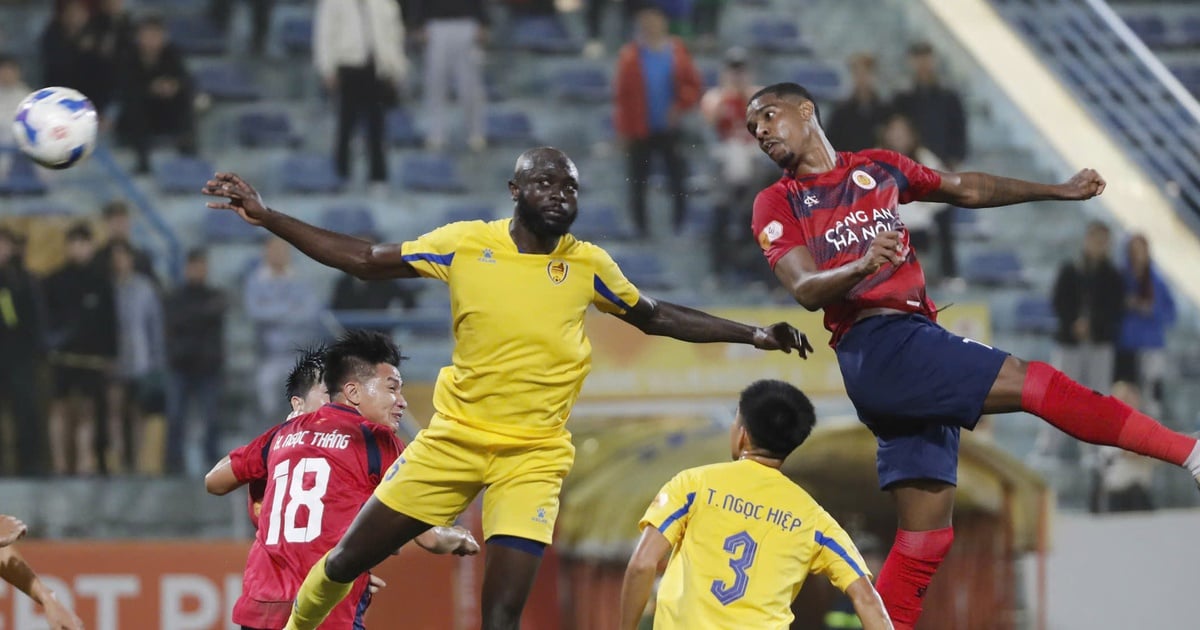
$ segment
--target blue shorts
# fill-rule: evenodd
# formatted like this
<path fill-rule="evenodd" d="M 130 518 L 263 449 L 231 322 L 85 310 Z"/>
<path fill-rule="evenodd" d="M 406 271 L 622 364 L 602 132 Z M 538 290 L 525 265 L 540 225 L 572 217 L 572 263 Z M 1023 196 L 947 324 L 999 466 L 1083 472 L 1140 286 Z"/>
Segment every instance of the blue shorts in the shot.
<path fill-rule="evenodd" d="M 950 333 L 920 314 L 872 316 L 856 323 L 837 344 L 836 352 L 848 394 L 860 418 L 878 438 L 877 465 L 881 489 L 904 480 L 929 479 L 955 484 L 957 480 L 957 460 L 960 429 L 973 430 L 979 419 L 986 399 L 1008 354 L 980 343 Z"/>

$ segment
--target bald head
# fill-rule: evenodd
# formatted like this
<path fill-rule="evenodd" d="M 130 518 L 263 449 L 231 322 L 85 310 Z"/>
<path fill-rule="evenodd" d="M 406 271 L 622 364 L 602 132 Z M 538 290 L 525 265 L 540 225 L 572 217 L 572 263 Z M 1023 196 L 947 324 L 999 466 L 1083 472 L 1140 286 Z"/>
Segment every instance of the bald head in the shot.
<path fill-rule="evenodd" d="M 515 221 L 529 231 L 540 238 L 555 239 L 567 233 L 577 214 L 579 175 L 577 167 L 565 153 L 552 147 L 539 147 L 525 151 L 516 161 L 513 178 L 509 183 L 510 193 L 515 204 Z"/>
<path fill-rule="evenodd" d="M 517 180 L 527 177 L 534 172 L 543 172 L 549 170 L 557 171 L 561 170 L 565 174 L 577 180 L 579 176 L 577 168 L 571 159 L 562 151 L 552 147 L 536 147 L 523 152 L 516 160 L 513 177 Z"/>

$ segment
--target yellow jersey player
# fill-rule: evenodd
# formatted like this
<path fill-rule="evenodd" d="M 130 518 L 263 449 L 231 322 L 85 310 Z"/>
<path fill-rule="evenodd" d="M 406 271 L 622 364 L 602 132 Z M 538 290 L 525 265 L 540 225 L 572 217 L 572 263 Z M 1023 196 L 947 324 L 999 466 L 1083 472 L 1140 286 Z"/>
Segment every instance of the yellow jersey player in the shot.
<path fill-rule="evenodd" d="M 824 575 L 849 596 L 865 630 L 891 630 L 892 626 L 882 602 L 872 584 L 870 572 L 848 535 L 814 499 L 779 470 L 785 458 L 806 440 L 815 422 L 814 407 L 801 391 L 783 381 L 765 380 L 753 383 L 741 393 L 737 415 L 731 433 L 733 462 L 697 467 L 681 472 L 665 485 L 641 520 L 642 536 L 628 564 L 621 595 L 621 629 L 635 630 L 646 606 L 661 558 L 673 552 L 659 586 L 654 621 L 655 630 L 786 629 L 794 621 L 790 606 L 810 572 Z"/>
<path fill-rule="evenodd" d="M 314 227 L 266 207 L 255 190 L 235 174 L 219 173 L 203 188 L 205 194 L 227 200 L 208 204 L 211 208 L 233 210 L 251 224 L 263 226 L 317 261 L 366 279 L 427 276 L 449 284 L 454 338 L 452 364 L 440 372 L 434 395 L 435 416 L 395 464 L 338 545 L 313 568 L 300 591 L 287 628 L 314 629 L 348 590 L 354 579 L 431 526 L 449 525 L 484 488 L 483 525 L 487 551 L 481 610 L 484 630 L 516 629 L 544 550 L 552 539 L 562 481 L 573 464 L 574 451 L 565 424 L 590 369 L 591 347 L 584 330 L 584 314 L 590 305 L 617 316 L 646 333 L 693 342 L 749 343 L 761 349 L 810 352 L 808 340 L 785 322 L 762 328 L 727 320 L 641 295 L 602 248 L 576 239 L 568 232 L 578 212 L 579 173 L 571 159 L 554 148 L 529 149 L 519 157 L 508 189 L 515 206 L 512 219 L 452 223 L 406 243 L 379 245 Z"/>

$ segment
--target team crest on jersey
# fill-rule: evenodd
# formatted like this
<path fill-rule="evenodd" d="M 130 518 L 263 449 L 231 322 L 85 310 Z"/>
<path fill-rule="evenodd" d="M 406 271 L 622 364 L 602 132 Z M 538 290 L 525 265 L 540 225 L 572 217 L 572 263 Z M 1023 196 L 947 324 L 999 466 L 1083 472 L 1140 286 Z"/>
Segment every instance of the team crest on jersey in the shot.
<path fill-rule="evenodd" d="M 773 220 L 765 226 L 758 236 L 759 243 L 762 249 L 767 250 L 773 242 L 781 237 L 783 233 L 783 225 L 778 221 Z"/>
<path fill-rule="evenodd" d="M 803 204 L 807 207 L 811 208 L 819 203 L 819 199 L 817 196 L 810 194 L 806 194 L 803 199 Z"/>
<path fill-rule="evenodd" d="M 870 175 L 864 171 L 860 170 L 854 170 L 851 176 L 854 183 L 861 188 L 865 190 L 871 190 L 875 188 L 877 184 L 875 179 Z"/>
<path fill-rule="evenodd" d="M 561 284 L 566 278 L 568 274 L 569 268 L 568 264 L 562 260 L 555 259 L 550 261 L 547 266 L 547 273 L 552 282 L 556 285 Z"/>

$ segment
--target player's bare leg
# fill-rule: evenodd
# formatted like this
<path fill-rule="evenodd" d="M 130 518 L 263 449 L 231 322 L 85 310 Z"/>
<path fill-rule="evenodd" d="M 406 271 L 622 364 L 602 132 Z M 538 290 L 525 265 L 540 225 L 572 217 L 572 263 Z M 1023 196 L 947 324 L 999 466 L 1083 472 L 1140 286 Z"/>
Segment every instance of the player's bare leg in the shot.
<path fill-rule="evenodd" d="M 519 630 L 524 606 L 532 589 L 541 561 L 541 556 L 526 550 L 518 549 L 506 544 L 497 544 L 490 538 L 487 544 L 485 572 L 482 590 L 482 630 Z M 531 545 L 539 545 L 531 541 L 524 541 Z"/>
<path fill-rule="evenodd" d="M 888 487 L 896 503 L 898 519 L 898 529 L 896 539 L 878 576 L 876 587 L 897 630 L 912 630 L 921 614 L 923 598 L 930 582 L 948 551 L 953 540 L 952 517 L 956 487 L 945 482 L 933 480 L 909 480 Z"/>
<path fill-rule="evenodd" d="M 983 414 L 1023 411 L 1036 415 L 1074 438 L 1093 444 L 1112 446 L 1185 467 L 1200 484 L 1200 445 L 1194 437 L 1169 430 L 1154 419 L 1132 408 L 1115 398 L 1086 388 L 1047 364 L 1039 362 L 1027 362 L 1011 356 L 1006 359 L 984 404 Z"/>
<path fill-rule="evenodd" d="M 74 460 L 73 435 L 68 418 L 72 403 L 71 396 L 64 400 L 56 400 L 50 403 L 48 417 L 53 473 L 62 477 L 70 473 L 69 462 Z"/>

